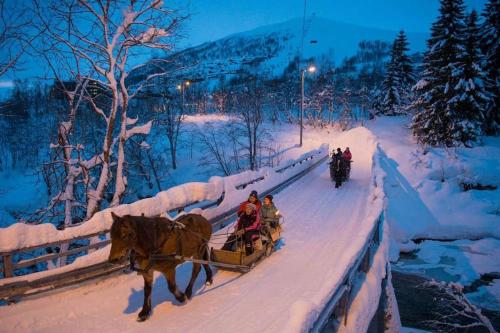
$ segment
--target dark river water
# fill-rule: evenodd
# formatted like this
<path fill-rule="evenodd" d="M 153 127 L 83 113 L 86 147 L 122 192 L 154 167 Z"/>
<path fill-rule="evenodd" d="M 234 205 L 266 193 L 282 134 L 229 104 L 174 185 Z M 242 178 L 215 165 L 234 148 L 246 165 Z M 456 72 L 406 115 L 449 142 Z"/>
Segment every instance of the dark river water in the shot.
<path fill-rule="evenodd" d="M 398 271 L 393 265 L 392 280 L 398 304 L 402 326 L 416 328 L 429 331 L 468 332 L 488 332 L 487 328 L 478 327 L 474 327 L 466 329 L 462 328 L 453 331 L 445 325 L 438 327 L 433 326 L 429 321 L 442 320 L 440 316 L 449 314 L 450 309 L 448 296 L 437 288 L 424 287 L 423 284 L 430 279 L 423 276 Z M 489 318 L 496 330 L 500 332 L 500 312 L 490 311 L 482 308 L 482 314 Z M 446 318 L 445 322 L 462 324 L 463 325 L 471 323 L 470 319 L 463 317 L 457 318 Z"/>

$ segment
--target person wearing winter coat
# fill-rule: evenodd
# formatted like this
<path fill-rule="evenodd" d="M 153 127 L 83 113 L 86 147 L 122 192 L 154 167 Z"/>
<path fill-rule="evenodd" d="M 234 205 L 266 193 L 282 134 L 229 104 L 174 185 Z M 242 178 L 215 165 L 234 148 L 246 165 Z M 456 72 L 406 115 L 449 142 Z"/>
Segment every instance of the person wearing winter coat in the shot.
<path fill-rule="evenodd" d="M 335 171 L 334 167 L 335 161 L 336 151 L 337 150 L 333 149 L 331 155 L 331 161 L 329 162 L 330 166 L 330 177 L 333 182 L 335 179 Z"/>
<path fill-rule="evenodd" d="M 247 256 L 253 254 L 253 240 L 255 236 L 259 236 L 260 224 L 259 220 L 257 218 L 259 214 L 258 214 L 256 205 L 252 203 L 246 203 L 244 213 L 240 215 L 239 219 L 238 219 L 236 232 L 233 233 L 227 240 L 222 249 L 228 251 L 233 251 L 236 240 L 242 236 L 245 247 L 245 252 Z"/>
<path fill-rule="evenodd" d="M 265 225 L 275 228 L 278 226 L 279 218 L 279 212 L 273 202 L 273 197 L 272 195 L 268 195 L 264 197 L 264 202 L 261 209 L 261 216 L 262 224 Z"/>
<path fill-rule="evenodd" d="M 352 155 L 349 149 L 349 147 L 346 147 L 346 148 L 343 154 L 342 155 L 345 160 L 350 162 L 352 158 Z"/>
<path fill-rule="evenodd" d="M 342 154 L 344 165 L 344 178 L 345 180 L 349 179 L 351 164 L 352 155 L 349 149 L 349 147 L 346 147 L 346 148 L 343 154 Z"/>
<path fill-rule="evenodd" d="M 339 188 L 341 185 L 344 172 L 344 165 L 343 161 L 342 152 L 340 148 L 337 148 L 337 153 L 332 156 L 331 166 L 330 167 L 334 177 L 335 183 L 335 188 Z"/>
<path fill-rule="evenodd" d="M 258 223 L 259 222 L 260 224 L 261 214 L 261 210 L 262 204 L 258 197 L 258 195 L 257 191 L 253 190 L 250 194 L 247 200 L 241 203 L 239 208 L 237 212 L 237 216 L 239 217 L 244 214 L 246 206 L 246 205 L 250 203 L 256 205 Z"/>

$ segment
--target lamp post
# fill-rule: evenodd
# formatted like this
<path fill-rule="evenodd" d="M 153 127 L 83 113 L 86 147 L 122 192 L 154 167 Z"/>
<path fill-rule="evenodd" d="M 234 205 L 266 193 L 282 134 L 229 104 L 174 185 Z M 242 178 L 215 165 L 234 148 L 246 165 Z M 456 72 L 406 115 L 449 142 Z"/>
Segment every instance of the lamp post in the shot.
<path fill-rule="evenodd" d="M 300 137 L 299 146 L 302 147 L 303 141 L 303 124 L 304 104 L 304 88 L 305 72 L 313 73 L 316 71 L 316 67 L 312 65 L 307 68 L 302 69 L 301 72 L 301 98 L 300 119 Z"/>
<path fill-rule="evenodd" d="M 182 82 L 182 83 L 177 85 L 177 89 L 181 92 L 182 100 L 182 106 L 181 104 L 182 109 L 182 113 L 184 113 L 185 95 L 185 89 L 190 86 L 190 81 L 188 80 L 184 81 L 186 82 Z"/>

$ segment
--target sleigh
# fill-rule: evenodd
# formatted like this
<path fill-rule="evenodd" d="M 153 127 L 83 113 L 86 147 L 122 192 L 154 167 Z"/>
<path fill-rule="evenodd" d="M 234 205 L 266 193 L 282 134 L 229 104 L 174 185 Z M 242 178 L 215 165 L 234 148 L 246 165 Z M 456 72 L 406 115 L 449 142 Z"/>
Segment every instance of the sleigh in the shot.
<path fill-rule="evenodd" d="M 351 165 L 353 162 L 352 160 L 347 163 L 345 171 L 343 175 L 342 180 L 344 182 L 349 180 L 350 179 Z M 332 163 L 329 163 L 330 177 L 333 183 L 334 181 L 335 183 L 335 171 L 334 167 Z"/>
<path fill-rule="evenodd" d="M 253 268 L 259 261 L 266 257 L 270 256 L 275 249 L 276 242 L 281 238 L 282 228 L 280 223 L 274 228 L 272 227 L 267 227 L 261 232 L 260 237 L 254 240 L 254 252 L 247 256 L 241 242 L 236 247 L 236 251 L 229 251 L 220 249 L 212 248 L 210 258 L 214 266 L 217 266 L 224 270 L 243 272 L 247 272 Z"/>
<path fill-rule="evenodd" d="M 151 259 L 158 262 L 165 261 L 179 260 L 196 263 L 212 265 L 224 270 L 235 271 L 245 273 L 249 271 L 262 259 L 271 255 L 274 250 L 277 243 L 281 237 L 282 229 L 282 224 L 278 222 L 277 227 L 272 227 L 266 226 L 262 229 L 258 238 L 254 240 L 254 251 L 251 255 L 246 255 L 242 240 L 239 240 L 235 251 L 229 251 L 215 248 L 211 248 L 209 260 L 197 259 L 190 257 L 186 257 L 175 253 L 167 255 L 158 254 L 152 255 Z M 134 266 L 133 260 L 131 260 L 130 269 L 140 273 L 145 271 Z"/>

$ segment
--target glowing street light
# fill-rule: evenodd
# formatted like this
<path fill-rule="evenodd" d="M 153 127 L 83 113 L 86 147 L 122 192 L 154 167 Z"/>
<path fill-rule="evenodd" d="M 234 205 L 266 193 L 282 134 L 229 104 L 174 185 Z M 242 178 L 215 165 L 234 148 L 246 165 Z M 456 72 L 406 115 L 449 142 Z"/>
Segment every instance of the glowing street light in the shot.
<path fill-rule="evenodd" d="M 187 80 L 183 82 L 182 83 L 177 85 L 177 89 L 181 92 L 182 98 L 182 111 L 184 112 L 184 104 L 185 96 L 185 89 L 190 86 L 191 82 L 188 80 Z"/>
<path fill-rule="evenodd" d="M 304 79 L 305 73 L 306 71 L 312 74 L 316 71 L 316 67 L 313 65 L 311 65 L 307 68 L 305 68 L 301 70 L 301 103 L 300 124 L 300 137 L 299 146 L 302 147 L 303 141 L 303 124 L 304 104 Z"/>

